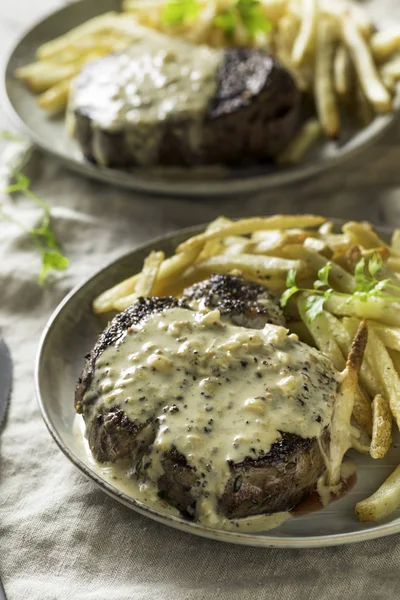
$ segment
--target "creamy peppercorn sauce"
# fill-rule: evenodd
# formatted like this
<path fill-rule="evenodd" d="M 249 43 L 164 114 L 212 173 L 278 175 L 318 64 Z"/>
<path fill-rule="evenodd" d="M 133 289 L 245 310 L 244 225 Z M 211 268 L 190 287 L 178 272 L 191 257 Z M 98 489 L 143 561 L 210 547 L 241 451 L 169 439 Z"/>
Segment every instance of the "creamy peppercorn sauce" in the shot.
<path fill-rule="evenodd" d="M 94 63 L 83 69 L 71 86 L 68 110 L 68 125 L 73 136 L 75 125 L 75 109 L 84 115 L 89 113 L 91 128 L 117 133 L 124 130 L 129 150 L 136 163 L 143 166 L 155 164 L 161 140 L 164 134 L 163 124 L 172 124 L 177 135 L 181 132 L 189 142 L 192 150 L 198 150 L 201 146 L 204 116 L 217 89 L 218 70 L 224 58 L 224 51 L 203 45 L 194 45 L 179 39 L 171 38 L 154 33 L 147 35 L 123 52 L 101 59 L 101 69 Z M 103 164 L 101 143 L 93 145 L 97 162 Z"/>
<path fill-rule="evenodd" d="M 157 435 L 146 460 L 146 479 L 141 481 L 143 490 L 157 492 L 157 482 L 163 471 L 161 460 L 164 453 L 175 447 L 200 476 L 196 519 L 205 524 L 227 528 L 228 520 L 218 515 L 217 504 L 231 475 L 229 463 L 264 455 L 281 436 L 281 432 L 296 434 L 304 438 L 320 438 L 331 420 L 339 376 L 329 359 L 313 348 L 301 342 L 283 327 L 268 324 L 261 330 L 246 329 L 222 320 L 218 310 L 209 311 L 200 306 L 198 311 L 175 308 L 152 314 L 142 322 L 131 327 L 115 345 L 107 348 L 98 358 L 92 383 L 84 398 L 87 407 L 94 397 L 97 401 L 91 405 L 96 414 L 120 406 L 131 421 L 139 424 L 156 419 Z M 282 512 L 270 519 L 274 526 L 283 520 Z M 254 517 L 245 520 L 249 528 L 260 520 Z M 262 528 L 268 528 L 264 517 Z"/>

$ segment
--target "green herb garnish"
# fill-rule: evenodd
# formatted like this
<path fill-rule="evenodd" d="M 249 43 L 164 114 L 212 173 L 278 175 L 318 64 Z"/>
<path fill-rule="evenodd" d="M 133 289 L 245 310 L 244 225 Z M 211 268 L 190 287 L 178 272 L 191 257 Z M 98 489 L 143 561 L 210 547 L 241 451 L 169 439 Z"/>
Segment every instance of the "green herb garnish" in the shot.
<path fill-rule="evenodd" d="M 16 224 L 23 228 L 31 237 L 42 255 L 42 265 L 38 280 L 41 285 L 44 282 L 49 272 L 54 271 L 63 271 L 67 269 L 69 265 L 69 259 L 61 253 L 61 249 L 54 232 L 51 227 L 51 208 L 49 204 L 38 197 L 30 188 L 30 182 L 28 178 L 19 171 L 14 171 L 15 182 L 5 189 L 3 193 L 10 194 L 18 192 L 31 199 L 42 208 L 43 212 L 41 223 L 38 228 L 25 228 L 19 221 L 12 217 L 0 207 L 0 217 Z"/>
<path fill-rule="evenodd" d="M 201 9 L 200 3 L 196 0 L 170 0 L 165 5 L 162 14 L 162 20 L 165 25 L 170 26 L 186 23 L 194 20 L 198 15 Z"/>
<path fill-rule="evenodd" d="M 323 312 L 325 303 L 333 294 L 345 298 L 347 303 L 355 299 L 366 302 L 368 299 L 380 297 L 388 302 L 400 302 L 400 297 L 392 296 L 387 292 L 392 289 L 400 293 L 400 286 L 395 285 L 390 279 L 379 280 L 377 277 L 383 266 L 383 260 L 379 254 L 374 253 L 368 263 L 367 268 L 365 259 L 363 257 L 356 265 L 354 274 L 355 284 L 355 288 L 352 294 L 335 291 L 329 284 L 329 274 L 332 267 L 332 263 L 328 263 L 318 271 L 318 278 L 313 284 L 313 289 L 300 288 L 296 284 L 297 271 L 293 269 L 288 272 L 286 283 L 286 289 L 282 295 L 280 301 L 281 306 L 285 307 L 292 296 L 299 292 L 307 293 L 306 306 L 306 318 L 308 322 L 312 322 L 317 316 Z"/>
<path fill-rule="evenodd" d="M 224 10 L 214 19 L 214 24 L 218 27 L 222 29 L 229 39 L 233 36 L 235 29 L 241 22 L 250 38 L 253 39 L 261 32 L 268 32 L 272 30 L 272 23 L 264 15 L 259 0 L 237 0 L 231 7 Z"/>

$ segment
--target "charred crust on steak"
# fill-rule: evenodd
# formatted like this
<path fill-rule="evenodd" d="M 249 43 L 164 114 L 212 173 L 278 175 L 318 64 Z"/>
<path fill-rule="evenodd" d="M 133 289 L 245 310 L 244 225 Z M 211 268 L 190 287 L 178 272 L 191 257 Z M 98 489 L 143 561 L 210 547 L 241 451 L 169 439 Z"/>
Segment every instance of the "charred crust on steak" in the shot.
<path fill-rule="evenodd" d="M 208 308 L 217 308 L 222 316 L 226 316 L 235 324 L 255 328 L 262 328 L 267 323 L 283 326 L 286 324 L 284 315 L 274 294 L 261 285 L 238 276 L 214 274 L 208 279 L 183 290 L 182 300 L 189 305 L 195 301 L 203 300 Z"/>

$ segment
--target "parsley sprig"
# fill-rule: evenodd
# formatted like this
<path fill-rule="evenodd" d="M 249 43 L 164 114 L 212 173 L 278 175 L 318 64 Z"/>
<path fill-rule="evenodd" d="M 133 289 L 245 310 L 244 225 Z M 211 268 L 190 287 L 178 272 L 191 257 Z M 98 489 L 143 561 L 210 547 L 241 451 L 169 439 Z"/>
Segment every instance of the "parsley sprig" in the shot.
<path fill-rule="evenodd" d="M 245 29 L 250 38 L 254 39 L 259 33 L 272 31 L 272 25 L 271 21 L 267 19 L 263 13 L 259 0 L 237 0 L 232 6 L 227 8 L 214 18 L 214 24 L 222 29 L 228 38 L 232 38 L 236 27 L 241 23 Z"/>
<path fill-rule="evenodd" d="M 280 301 L 282 307 L 286 306 L 291 297 L 300 292 L 307 293 L 305 310 L 307 322 L 312 322 L 317 316 L 323 312 L 325 303 L 333 294 L 345 298 L 348 304 L 353 300 L 359 300 L 365 302 L 372 298 L 376 298 L 380 297 L 389 302 L 400 302 L 400 297 L 390 295 L 389 291 L 394 290 L 400 293 L 400 286 L 395 285 L 390 279 L 379 279 L 377 277 L 383 266 L 383 260 L 379 254 L 374 253 L 366 266 L 365 258 L 361 258 L 355 267 L 354 277 L 355 281 L 355 287 L 352 294 L 348 294 L 336 291 L 332 288 L 329 282 L 329 274 L 332 267 L 332 263 L 328 263 L 318 271 L 318 275 L 312 289 L 298 287 L 296 283 L 297 273 L 296 269 L 291 269 L 288 273 L 286 281 L 286 289 L 282 295 Z"/>
<path fill-rule="evenodd" d="M 63 271 L 67 269 L 69 265 L 69 259 L 63 255 L 55 234 L 51 226 L 51 209 L 49 204 L 37 196 L 30 188 L 30 180 L 19 171 L 14 171 L 15 182 L 7 187 L 3 193 L 10 194 L 18 192 L 29 198 L 39 205 L 43 211 L 41 221 L 38 227 L 34 228 L 28 228 L 23 225 L 16 219 L 3 210 L 0 205 L 0 216 L 5 220 L 15 223 L 24 229 L 28 235 L 30 235 L 41 254 L 42 258 L 42 265 L 38 280 L 40 284 L 44 283 L 48 274 L 52 271 Z"/>
<path fill-rule="evenodd" d="M 215 26 L 222 29 L 228 38 L 232 38 L 236 27 L 241 24 L 243 25 L 250 38 L 254 39 L 258 33 L 271 31 L 272 27 L 271 21 L 267 19 L 263 13 L 259 0 L 237 0 L 215 17 L 214 22 Z M 162 20 L 165 26 L 174 26 L 193 22 L 202 10 L 202 6 L 199 0 L 169 0 L 164 7 L 162 15 Z"/>
<path fill-rule="evenodd" d="M 169 0 L 164 6 L 162 14 L 162 20 L 165 25 L 172 26 L 181 24 L 193 21 L 198 15 L 201 9 L 200 3 L 196 0 Z"/>

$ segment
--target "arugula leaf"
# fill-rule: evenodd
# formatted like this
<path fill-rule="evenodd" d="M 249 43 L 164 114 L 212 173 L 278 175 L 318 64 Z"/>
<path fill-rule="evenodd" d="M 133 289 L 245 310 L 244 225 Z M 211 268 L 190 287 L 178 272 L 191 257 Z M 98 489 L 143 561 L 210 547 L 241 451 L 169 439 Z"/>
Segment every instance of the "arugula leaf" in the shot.
<path fill-rule="evenodd" d="M 324 308 L 324 304 L 326 300 L 325 295 L 309 295 L 306 300 L 306 318 L 308 323 L 311 323 L 317 316 L 323 312 Z"/>
<path fill-rule="evenodd" d="M 39 283 L 43 284 L 45 280 L 48 273 L 54 270 L 63 271 L 67 269 L 70 263 L 69 259 L 61 254 L 60 252 L 55 250 L 45 251 L 44 250 L 42 260 L 42 266 L 41 271 L 38 278 Z"/>
<path fill-rule="evenodd" d="M 201 6 L 198 0 L 169 0 L 165 5 L 162 14 L 162 20 L 165 25 L 178 25 L 195 19 L 201 10 Z"/>
<path fill-rule="evenodd" d="M 290 298 L 300 290 L 295 286 L 285 290 L 280 299 L 280 303 L 281 307 L 285 307 L 287 304 Z"/>
<path fill-rule="evenodd" d="M 228 38 L 232 38 L 239 19 L 238 13 L 231 9 L 226 9 L 214 18 L 214 25 L 218 27 L 223 30 L 225 34 Z"/>
<path fill-rule="evenodd" d="M 288 288 L 292 287 L 296 287 L 296 279 L 297 273 L 296 269 L 290 269 L 287 274 L 286 281 L 286 287 Z"/>
<path fill-rule="evenodd" d="M 270 32 L 272 29 L 272 23 L 264 15 L 259 0 L 237 0 L 237 9 L 241 17 L 241 19 L 250 37 L 253 38 L 260 32 Z"/>
<path fill-rule="evenodd" d="M 4 192 L 8 194 L 19 192 L 36 202 L 43 210 L 42 220 L 38 228 L 27 229 L 15 219 L 0 209 L 0 216 L 19 225 L 31 236 L 42 256 L 42 267 L 38 279 L 40 284 L 44 283 L 48 273 L 54 270 L 59 271 L 63 271 L 69 267 L 69 259 L 62 254 L 59 243 L 54 232 L 51 227 L 51 208 L 49 204 L 41 199 L 34 193 L 30 189 L 30 181 L 25 175 L 18 171 L 14 171 L 15 182 L 6 188 Z"/>
<path fill-rule="evenodd" d="M 314 289 L 318 289 L 324 287 L 329 287 L 329 282 L 328 280 L 330 271 L 332 267 L 331 263 L 328 263 L 318 271 L 318 278 L 314 283 L 313 285 Z"/>
<path fill-rule="evenodd" d="M 368 270 L 371 276 L 374 277 L 382 268 L 383 264 L 383 260 L 381 256 L 377 253 L 374 253 L 371 258 L 368 264 Z"/>

